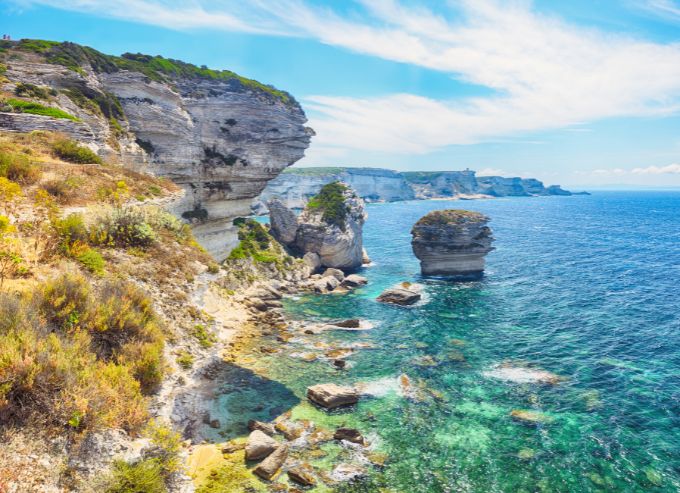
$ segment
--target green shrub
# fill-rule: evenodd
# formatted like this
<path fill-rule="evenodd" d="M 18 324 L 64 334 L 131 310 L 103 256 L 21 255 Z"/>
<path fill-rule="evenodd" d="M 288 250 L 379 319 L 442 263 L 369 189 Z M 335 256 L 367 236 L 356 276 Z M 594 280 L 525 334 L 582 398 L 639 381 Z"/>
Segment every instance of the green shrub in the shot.
<path fill-rule="evenodd" d="M 194 360 L 193 355 L 187 351 L 183 351 L 176 357 L 176 362 L 184 369 L 189 369 L 193 366 Z"/>
<path fill-rule="evenodd" d="M 54 227 L 59 238 L 60 238 L 61 246 L 65 253 L 69 254 L 72 246 L 77 243 L 86 243 L 89 237 L 89 233 L 84 221 L 83 215 L 80 213 L 72 213 L 62 219 L 56 219 L 54 223 Z"/>
<path fill-rule="evenodd" d="M 32 102 L 11 98 L 4 102 L 17 112 L 40 115 L 62 119 L 66 119 L 78 122 L 81 120 L 80 119 L 58 108 L 48 107 L 38 103 Z"/>
<path fill-rule="evenodd" d="M 55 154 L 60 158 L 66 161 L 81 164 L 101 164 L 102 162 L 101 158 L 94 152 L 88 148 L 80 145 L 76 142 L 70 139 L 62 139 L 55 142 L 52 147 Z"/>
<path fill-rule="evenodd" d="M 39 167 L 31 162 L 28 156 L 24 154 L 0 151 L 0 177 L 4 177 L 8 179 L 25 185 L 34 183 L 41 177 L 41 171 Z"/>
<path fill-rule="evenodd" d="M 215 335 L 208 331 L 208 330 L 204 325 L 200 324 L 196 324 L 191 331 L 191 335 L 197 339 L 201 347 L 206 348 L 210 348 L 215 343 L 217 339 Z"/>
<path fill-rule="evenodd" d="M 41 99 L 47 100 L 54 92 L 54 90 L 47 87 L 43 87 L 39 86 L 33 84 L 20 82 L 16 85 L 15 90 L 15 94 L 18 96 Z"/>
<path fill-rule="evenodd" d="M 87 270 L 95 274 L 99 275 L 103 274 L 106 263 L 104 259 L 101 255 L 97 250 L 91 248 L 87 248 L 87 249 L 75 257 L 77 261 L 81 263 Z"/>
<path fill-rule="evenodd" d="M 152 226 L 146 221 L 146 217 L 142 209 L 129 207 L 127 208 L 115 208 L 110 210 L 102 217 L 98 221 L 93 227 L 90 234 L 90 238 L 93 243 L 106 246 L 127 247 L 147 247 L 154 243 L 157 239 L 157 235 Z"/>
<path fill-rule="evenodd" d="M 307 208 L 311 210 L 318 210 L 322 211 L 322 220 L 329 224 L 335 225 L 344 231 L 346 224 L 346 219 L 348 211 L 348 207 L 345 203 L 345 193 L 349 189 L 346 185 L 336 181 L 323 186 L 319 193 L 308 202 Z"/>
<path fill-rule="evenodd" d="M 168 491 L 164 481 L 162 464 L 160 460 L 155 458 L 150 458 L 133 463 L 129 463 L 124 461 L 114 461 L 112 475 L 105 490 L 106 493 L 164 493 Z"/>

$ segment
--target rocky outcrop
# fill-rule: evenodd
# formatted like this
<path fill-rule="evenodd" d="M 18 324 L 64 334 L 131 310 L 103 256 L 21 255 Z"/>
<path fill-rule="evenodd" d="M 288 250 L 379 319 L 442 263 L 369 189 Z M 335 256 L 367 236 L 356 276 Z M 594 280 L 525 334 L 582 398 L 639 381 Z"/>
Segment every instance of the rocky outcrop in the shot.
<path fill-rule="evenodd" d="M 330 409 L 354 404 L 358 402 L 359 398 L 358 392 L 352 387 L 339 386 L 335 384 L 330 383 L 328 384 L 320 384 L 307 388 L 307 396 L 309 400 L 323 407 Z"/>
<path fill-rule="evenodd" d="M 456 276 L 475 276 L 483 273 L 486 254 L 492 250 L 491 244 L 493 240 L 490 229 L 487 225 L 489 218 L 480 213 L 462 210 L 444 210 L 431 212 L 421 218 L 412 228 L 412 245 L 414 253 L 421 263 L 421 271 L 423 275 Z"/>
<path fill-rule="evenodd" d="M 288 455 L 288 444 L 282 444 L 253 470 L 254 474 L 266 480 L 268 480 L 272 478 L 284 464 Z"/>
<path fill-rule="evenodd" d="M 294 213 L 285 207 L 276 199 L 271 202 L 271 212 L 272 234 L 280 242 L 285 245 L 294 253 L 301 256 L 311 253 L 318 255 L 321 266 L 339 269 L 346 271 L 360 268 L 363 259 L 362 228 L 366 218 L 363 201 L 347 186 L 338 182 L 334 182 L 323 187 L 319 193 L 297 218 L 295 224 L 291 224 Z M 336 274 L 324 274 L 323 279 L 338 278 Z M 343 279 L 336 279 L 339 283 Z M 337 286 L 331 286 L 331 290 Z"/>
<path fill-rule="evenodd" d="M 300 106 L 289 94 L 226 71 L 214 71 L 177 61 L 142 55 L 109 56 L 72 43 L 58 43 L 35 49 L 36 44 L 14 42 L 0 57 L 7 68 L 1 89 L 47 106 L 61 109 L 73 116 L 74 120 L 14 112 L 0 113 L 0 129 L 16 131 L 43 129 L 60 131 L 84 143 L 102 155 L 135 168 L 170 178 L 184 188 L 186 195 L 174 205 L 173 212 L 190 222 L 200 243 L 219 259 L 223 259 L 238 242 L 237 231 L 231 222 L 237 217 L 249 215 L 252 200 L 260 194 L 268 182 L 303 156 L 313 132 L 305 126 L 306 118 Z"/>
<path fill-rule="evenodd" d="M 559 185 L 544 186 L 542 182 L 536 179 L 510 178 L 495 176 L 477 177 L 473 170 L 434 172 L 399 172 L 377 168 L 290 168 L 270 182 L 257 200 L 253 204 L 253 211 L 257 214 L 267 214 L 266 203 L 276 196 L 286 207 L 294 209 L 304 208 L 309 199 L 318 193 L 323 185 L 335 181 L 341 181 L 348 184 L 366 202 L 384 201 L 385 202 L 418 199 L 452 198 L 467 199 L 509 196 L 527 196 L 572 195 L 571 192 L 561 189 Z"/>

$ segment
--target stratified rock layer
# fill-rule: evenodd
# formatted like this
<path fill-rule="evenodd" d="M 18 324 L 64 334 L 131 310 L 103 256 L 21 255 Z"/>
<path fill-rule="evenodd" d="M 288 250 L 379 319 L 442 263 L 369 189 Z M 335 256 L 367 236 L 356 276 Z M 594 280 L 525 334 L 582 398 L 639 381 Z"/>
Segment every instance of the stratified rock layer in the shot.
<path fill-rule="evenodd" d="M 484 271 L 486 254 L 492 250 L 491 243 L 493 239 L 490 228 L 486 225 L 490 219 L 481 213 L 461 210 L 445 210 L 430 212 L 419 220 L 412 228 L 412 245 L 414 253 L 421 263 L 421 271 L 423 275 L 447 276 L 470 276 L 479 275 Z"/>
<path fill-rule="evenodd" d="M 0 113 L 0 129 L 13 131 L 52 130 L 65 133 L 103 155 L 134 168 L 170 178 L 186 190 L 185 197 L 173 206 L 173 212 L 192 223 L 197 240 L 220 261 L 238 244 L 237 229 L 232 223 L 236 217 L 249 215 L 252 200 L 260 194 L 268 182 L 303 156 L 314 132 L 305 126 L 306 117 L 299 104 L 288 94 L 226 72 L 209 71 L 171 60 L 163 62 L 187 69 L 182 73 L 154 71 L 153 66 L 137 61 L 153 58 L 142 55 L 130 55 L 126 58 L 111 57 L 72 43 L 57 44 L 40 53 L 22 48 L 23 43 L 12 44 L 3 63 L 7 64 L 6 81 L 0 85 L 3 90 L 14 93 L 21 84 L 30 84 L 52 90 L 48 100 L 38 100 L 40 104 L 61 109 L 76 117 L 78 121 L 12 112 Z M 77 71 L 59 64 L 64 58 L 78 67 Z M 106 100 L 108 111 L 99 110 L 97 104 Z"/>

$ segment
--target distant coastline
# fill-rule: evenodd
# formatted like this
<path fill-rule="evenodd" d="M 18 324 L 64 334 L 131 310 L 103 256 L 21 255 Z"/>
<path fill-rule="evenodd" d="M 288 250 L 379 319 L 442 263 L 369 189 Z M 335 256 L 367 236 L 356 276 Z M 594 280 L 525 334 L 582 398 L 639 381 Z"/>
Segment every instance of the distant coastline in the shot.
<path fill-rule="evenodd" d="M 267 214 L 267 201 L 274 197 L 279 197 L 288 208 L 303 208 L 307 201 L 319 191 L 323 185 L 332 181 L 343 181 L 355 190 L 357 194 L 367 202 L 389 202 L 411 200 L 445 199 L 452 200 L 469 200 L 502 197 L 566 196 L 586 194 L 589 192 L 573 192 L 563 189 L 558 185 L 545 186 L 542 181 L 532 178 L 489 176 L 477 176 L 475 171 L 469 169 L 458 171 L 399 172 L 381 168 L 339 167 L 312 167 L 308 168 L 288 168 L 281 175 L 270 181 L 260 196 L 253 203 L 252 208 L 255 214 Z"/>

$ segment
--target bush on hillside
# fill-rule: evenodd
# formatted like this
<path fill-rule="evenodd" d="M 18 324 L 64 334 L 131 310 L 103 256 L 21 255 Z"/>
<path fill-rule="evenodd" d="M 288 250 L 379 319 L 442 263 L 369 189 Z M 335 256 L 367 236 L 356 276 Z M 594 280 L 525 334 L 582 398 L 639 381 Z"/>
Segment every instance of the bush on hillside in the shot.
<path fill-rule="evenodd" d="M 28 156 L 24 154 L 10 152 L 0 151 L 0 176 L 23 185 L 27 185 L 35 183 L 41 177 L 41 171 L 39 167 L 31 162 Z"/>
<path fill-rule="evenodd" d="M 57 428 L 67 426 L 82 432 L 103 427 L 119 427 L 132 432 L 138 431 L 147 418 L 144 395 L 160 381 L 163 367 L 162 353 L 163 338 L 148 298 L 134 286 L 120 281 L 112 281 L 97 289 L 92 287 L 82 276 L 65 275 L 46 282 L 42 288 L 32 294 L 19 297 L 6 294 L 0 295 L 0 305 L 3 315 L 0 326 L 0 424 L 34 422 Z"/>
<path fill-rule="evenodd" d="M 79 145 L 78 143 L 70 139 L 60 139 L 52 144 L 52 149 L 56 156 L 66 161 L 79 164 L 102 164 L 102 159 L 97 154 L 87 147 Z"/>

